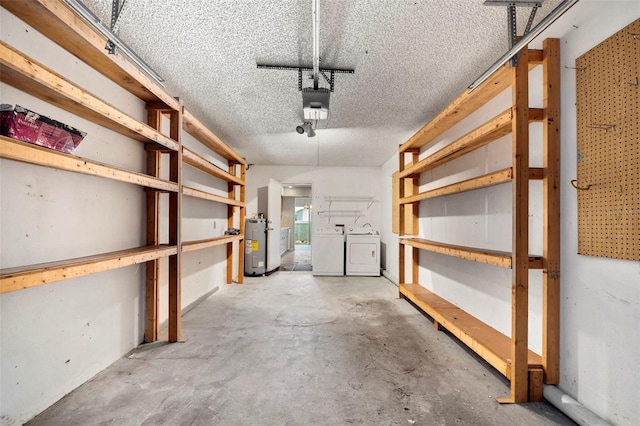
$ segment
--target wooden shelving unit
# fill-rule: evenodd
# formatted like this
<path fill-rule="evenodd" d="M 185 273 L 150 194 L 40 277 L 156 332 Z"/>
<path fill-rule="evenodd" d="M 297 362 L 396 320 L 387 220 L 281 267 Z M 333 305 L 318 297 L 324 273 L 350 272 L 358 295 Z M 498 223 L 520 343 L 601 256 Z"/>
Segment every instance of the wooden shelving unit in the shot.
<path fill-rule="evenodd" d="M 244 251 L 242 245 L 244 234 L 246 161 L 183 107 L 182 102 L 171 96 L 159 85 L 121 55 L 110 55 L 104 48 L 107 41 L 60 0 L 26 0 L 22 1 L 0 0 L 0 5 L 146 103 L 148 114 L 146 124 L 126 114 L 4 42 L 0 42 L 0 81 L 102 126 L 143 143 L 147 154 L 146 174 L 111 166 L 100 162 L 50 150 L 0 136 L 0 158 L 115 180 L 144 187 L 146 191 L 146 246 L 44 264 L 29 265 L 0 270 L 0 293 L 9 292 L 139 263 L 146 263 L 146 316 L 145 341 L 157 341 L 159 329 L 158 291 L 160 275 L 159 260 L 166 256 L 169 261 L 169 341 L 179 341 L 181 332 L 181 253 L 223 245 L 227 247 L 227 284 L 233 280 L 234 243 L 238 245 L 237 281 L 242 284 L 244 265 Z M 194 241 L 181 241 L 182 196 L 191 196 L 226 205 L 228 227 L 239 223 L 240 235 L 228 235 Z M 229 184 L 226 196 L 182 185 L 183 163 Z M 228 170 L 224 170 L 188 148 L 182 146 L 182 135 L 185 131 L 228 163 Z M 160 244 L 160 193 L 169 193 L 169 244 Z M 169 180 L 161 178 L 162 155 L 169 155 Z M 161 132 L 163 117 L 169 120 L 169 137 Z"/>
<path fill-rule="evenodd" d="M 434 319 L 435 328 L 445 328 L 476 352 L 511 381 L 511 396 L 502 402 L 521 402 L 542 400 L 542 383 L 558 384 L 559 306 L 559 136 L 559 40 L 546 39 L 542 50 L 522 50 L 517 67 L 503 66 L 474 91 L 467 90 L 399 148 L 398 190 L 399 258 L 399 292 Z M 501 252 L 472 247 L 465 247 L 418 238 L 418 205 L 422 200 L 470 191 L 506 183 L 512 184 L 512 252 Z M 512 269 L 512 334 L 506 336 L 419 284 L 419 250 L 427 251 Z M 421 174 L 467 154 L 508 134 L 512 135 L 512 167 L 419 193 L 416 182 Z M 503 91 L 512 87 L 512 106 L 487 122 L 421 160 L 419 158 L 420 149 Z M 528 349 L 528 274 L 530 269 L 543 269 L 543 346 L 541 356 Z M 528 254 L 529 240 L 528 217 L 529 211 L 529 180 L 543 180 L 543 255 Z M 543 168 L 529 168 L 529 126 L 531 122 L 543 122 Z M 543 109 L 530 108 L 528 96 L 529 70 L 539 65 L 543 66 Z M 411 249 L 410 280 L 406 276 L 406 247 Z M 412 230 L 413 236 L 406 235 L 406 230 Z"/>

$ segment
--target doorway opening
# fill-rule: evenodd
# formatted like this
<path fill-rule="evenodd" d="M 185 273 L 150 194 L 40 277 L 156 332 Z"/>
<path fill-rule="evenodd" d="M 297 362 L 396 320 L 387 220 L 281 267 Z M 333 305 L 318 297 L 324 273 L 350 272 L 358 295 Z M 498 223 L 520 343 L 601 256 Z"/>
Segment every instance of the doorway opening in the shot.
<path fill-rule="evenodd" d="M 311 271 L 312 217 L 312 207 L 311 184 L 283 184 L 283 196 L 281 225 L 285 233 L 289 233 L 288 246 L 282 257 L 281 268 L 282 271 Z"/>

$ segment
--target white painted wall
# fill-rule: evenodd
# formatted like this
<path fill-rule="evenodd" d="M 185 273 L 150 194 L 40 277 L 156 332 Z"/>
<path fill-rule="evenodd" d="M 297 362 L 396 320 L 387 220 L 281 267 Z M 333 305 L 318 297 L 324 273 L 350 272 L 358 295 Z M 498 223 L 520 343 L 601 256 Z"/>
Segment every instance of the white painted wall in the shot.
<path fill-rule="evenodd" d="M 0 295 L 0 416 L 2 425 L 21 424 L 40 412 L 138 345 L 144 338 L 144 265 L 137 265 Z M 0 268 L 66 259 L 144 245 L 145 190 L 138 186 L 4 160 L 0 160 Z M 5 10 L 0 8 L 0 33 L 3 40 L 134 117 L 145 121 L 146 113 L 142 102 L 65 51 Z M 145 161 L 143 145 L 67 112 L 4 84 L 0 84 L 0 102 L 21 105 L 85 131 L 89 134 L 73 154 L 143 173 Z M 223 246 L 183 255 L 182 303 L 185 307 L 224 284 L 226 251 Z M 200 239 L 221 235 L 226 227 L 226 207 L 184 197 L 183 235 L 187 239 Z M 185 183 L 202 188 L 212 184 L 220 194 L 226 194 L 226 185 L 193 170 L 185 170 Z M 226 169 L 223 162 L 187 135 L 183 143 Z M 161 289 L 161 321 L 167 318 L 166 279 Z"/>
<path fill-rule="evenodd" d="M 640 356 L 640 263 L 634 262 L 577 255 L 577 199 L 569 181 L 576 177 L 576 140 L 575 71 L 563 68 L 574 64 L 576 58 L 640 16 L 640 1 L 594 1 L 582 0 L 540 37 L 538 43 L 546 37 L 561 37 L 562 94 L 561 117 L 562 121 L 561 206 L 562 223 L 561 272 L 561 377 L 559 386 L 596 413 L 616 425 L 636 425 L 640 416 Z M 498 186 L 488 189 L 422 202 L 420 228 L 423 237 L 455 243 L 507 250 L 510 246 L 511 196 L 509 186 Z M 421 251 L 420 265 L 432 265 L 431 271 L 421 266 L 420 275 L 421 283 L 459 305 L 503 332 L 510 333 L 510 271 Z M 502 152 L 508 152 L 509 136 L 482 149 L 470 156 L 425 174 L 420 191 L 427 189 L 426 179 L 433 179 L 439 184 L 449 183 L 440 177 L 452 173 L 457 181 L 508 165 L 508 159 Z M 391 233 L 390 211 L 391 175 L 397 168 L 398 159 L 396 154 L 382 166 L 383 214 L 382 240 L 387 242 L 384 256 L 389 275 L 398 277 L 398 256 L 397 235 Z M 541 342 L 540 329 L 540 272 L 531 271 L 530 347 L 539 352 Z M 452 131 L 442 136 L 442 144 L 453 139 L 456 134 L 472 128 L 484 119 L 501 111 L 508 105 L 508 98 L 498 99 Z M 541 188 L 532 185 L 531 228 L 534 233 L 541 227 L 540 206 L 536 198 Z M 534 238 L 530 252 L 539 252 L 541 241 Z M 538 153 L 532 156 L 532 166 L 539 166 L 540 158 Z M 541 130 L 533 124 L 531 134 L 533 139 Z M 532 81 L 531 86 L 540 87 Z"/>
<path fill-rule="evenodd" d="M 559 386 L 601 416 L 617 425 L 637 425 L 640 420 L 640 333 L 640 262 L 610 259 L 577 255 L 577 197 L 569 182 L 577 177 L 576 147 L 575 71 L 562 68 L 562 156 L 561 171 L 562 181 L 561 194 L 562 240 L 561 263 L 562 288 L 561 293 L 561 380 Z M 575 19 L 576 26 L 562 38 L 561 62 L 563 66 L 575 66 L 575 59 L 640 16 L 640 1 L 607 2 L 583 2 L 580 16 Z"/>
<path fill-rule="evenodd" d="M 312 185 L 312 229 L 332 226 L 337 223 L 347 226 L 361 226 L 368 223 L 376 230 L 381 228 L 380 205 L 382 193 L 380 183 L 380 167 L 324 167 L 302 166 L 261 166 L 255 165 L 250 167 L 246 174 L 246 186 L 247 216 L 258 213 L 257 190 L 268 183 L 269 177 L 284 183 L 306 183 Z M 377 200 L 368 209 L 366 203 L 360 202 L 334 202 L 330 207 L 329 202 L 324 199 L 328 196 L 373 196 Z M 331 218 L 318 216 L 318 212 L 330 210 L 348 210 L 352 209 L 361 210 L 363 214 L 361 218 L 349 217 L 337 217 Z"/>

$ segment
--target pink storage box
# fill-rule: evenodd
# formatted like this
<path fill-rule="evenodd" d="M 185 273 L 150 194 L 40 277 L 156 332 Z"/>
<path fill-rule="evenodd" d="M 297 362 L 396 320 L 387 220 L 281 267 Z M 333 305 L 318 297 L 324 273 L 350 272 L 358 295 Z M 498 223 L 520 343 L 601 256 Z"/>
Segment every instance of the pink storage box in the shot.
<path fill-rule="evenodd" d="M 0 107 L 0 134 L 13 138 L 66 153 L 71 153 L 81 142 L 86 135 L 86 133 L 65 124 L 36 113 L 18 105 L 14 106 L 3 103 Z"/>

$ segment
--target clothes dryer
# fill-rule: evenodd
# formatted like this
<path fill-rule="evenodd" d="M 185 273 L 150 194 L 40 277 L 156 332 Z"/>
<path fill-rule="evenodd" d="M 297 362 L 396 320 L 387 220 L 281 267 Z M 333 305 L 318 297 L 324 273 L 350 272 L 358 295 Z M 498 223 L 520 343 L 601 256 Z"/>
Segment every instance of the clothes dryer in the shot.
<path fill-rule="evenodd" d="M 346 238 L 346 256 L 345 267 L 347 276 L 380 276 L 380 235 L 370 227 L 362 228 L 348 228 Z"/>

